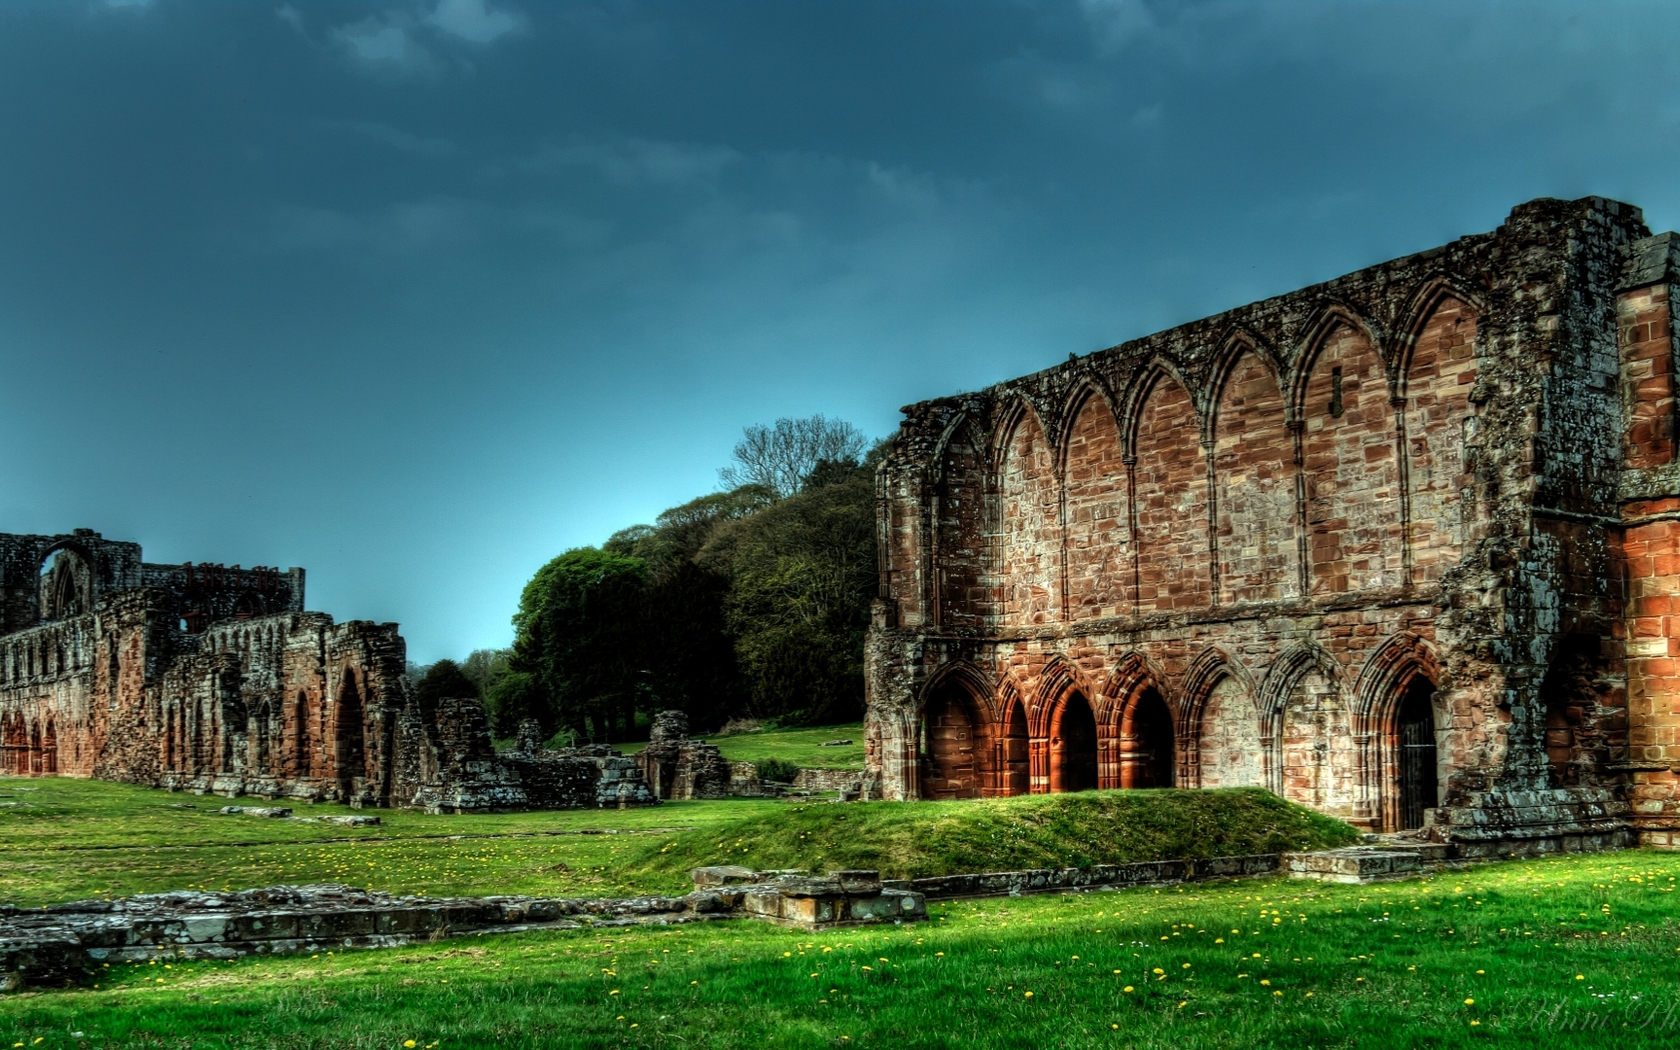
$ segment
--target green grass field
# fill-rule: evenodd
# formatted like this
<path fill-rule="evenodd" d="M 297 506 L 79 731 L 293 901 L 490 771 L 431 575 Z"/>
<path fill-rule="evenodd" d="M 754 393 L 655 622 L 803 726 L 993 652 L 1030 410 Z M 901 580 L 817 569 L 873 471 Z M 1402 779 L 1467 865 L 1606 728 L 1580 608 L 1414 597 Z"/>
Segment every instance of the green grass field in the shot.
<path fill-rule="evenodd" d="M 835 726 L 782 728 L 758 732 L 705 737 L 708 742 L 717 745 L 726 758 L 736 761 L 760 762 L 767 759 L 778 759 L 802 768 L 862 769 L 864 765 L 863 727 L 862 722 Z M 837 747 L 822 747 L 824 741 L 850 739 L 853 744 Z M 628 754 L 646 747 L 645 743 L 617 745 Z"/>
<path fill-rule="evenodd" d="M 1365 887 L 1326 886 L 1274 878 L 1183 887 L 933 904 L 929 923 L 805 934 L 751 921 L 475 937 L 400 948 L 217 962 L 174 961 L 102 967 L 88 987 L 0 995 L 0 1047 L 246 1048 L 689 1047 L 1165 1047 L 1669 1047 L 1680 1037 L 1680 855 L 1643 851 L 1476 867 L 1407 882 Z M 597 894 L 686 889 L 688 866 L 731 859 L 758 867 L 872 865 L 899 874 L 1216 853 L 1342 841 L 1349 830 L 1258 792 L 1107 792 L 983 802 L 843 805 L 734 800 L 629 810 L 444 817 L 381 811 L 383 827 L 365 829 L 215 814 L 224 801 L 80 779 L 0 779 L 0 899 L 26 904 L 190 886 L 227 887 L 333 880 L 404 892 Z M 348 812 L 340 806 L 302 807 L 299 815 Z"/>
<path fill-rule="evenodd" d="M 99 971 L 96 987 L 0 997 L 0 1045 L 40 1047 L 346 1048 L 767 1047 L 1136 1048 L 1669 1047 L 1680 1029 L 1680 938 L 1674 895 L 1680 855 L 1630 852 L 1486 866 L 1403 883 L 1347 888 L 1271 879 L 1187 887 L 937 904 L 930 923 L 806 934 L 752 922 L 484 937 L 394 949 L 240 961 L 120 965 Z"/>
<path fill-rule="evenodd" d="M 218 814 L 227 800 L 72 778 L 0 780 L 0 901 L 29 906 L 180 888 L 240 889 L 273 884 L 337 881 L 400 893 L 582 895 L 685 892 L 694 866 L 731 862 L 770 868 L 872 867 L 899 876 L 1251 853 L 1340 844 L 1354 837 L 1351 829 L 1257 790 L 1105 792 L 975 802 L 834 804 L 763 800 L 670 803 L 645 809 L 448 816 L 381 810 L 379 827 L 366 828 Z M 351 813 L 345 806 L 294 806 L 298 816 Z"/>

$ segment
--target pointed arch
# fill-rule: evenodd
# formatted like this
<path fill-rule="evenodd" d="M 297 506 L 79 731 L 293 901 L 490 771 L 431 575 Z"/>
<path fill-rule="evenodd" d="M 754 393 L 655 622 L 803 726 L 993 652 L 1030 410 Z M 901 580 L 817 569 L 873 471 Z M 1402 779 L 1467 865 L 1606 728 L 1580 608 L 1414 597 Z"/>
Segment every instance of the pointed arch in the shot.
<path fill-rule="evenodd" d="M 1436 583 L 1443 573 L 1459 563 L 1472 526 L 1474 503 L 1463 498 L 1473 484 L 1467 455 L 1477 412 L 1469 397 L 1479 371 L 1475 350 L 1478 311 L 1454 283 L 1438 276 L 1425 283 L 1416 295 L 1396 350 L 1397 388 L 1403 392 L 1402 434 L 1409 523 L 1407 538 L 1411 583 Z"/>
<path fill-rule="evenodd" d="M 1212 603 L 1212 556 L 1209 514 L 1210 499 L 1207 451 L 1198 437 L 1205 434 L 1191 391 L 1177 375 L 1152 364 L 1156 369 L 1138 389 L 1146 391 L 1137 403 L 1131 426 L 1134 530 L 1136 549 L 1135 607 L 1139 613 L 1166 612 L 1206 607 Z"/>
<path fill-rule="evenodd" d="M 1391 635 L 1367 660 L 1354 686 L 1354 733 L 1360 743 L 1362 816 L 1368 825 L 1386 831 L 1421 826 L 1424 811 L 1439 804 L 1439 785 L 1445 781 L 1437 743 L 1439 730 L 1449 721 L 1441 717 L 1435 697 L 1443 676 L 1438 657 L 1430 645 L 1412 633 Z"/>
<path fill-rule="evenodd" d="M 1165 356 L 1156 355 L 1138 368 L 1127 385 L 1125 396 L 1117 403 L 1123 453 L 1129 460 L 1136 455 L 1138 426 L 1143 409 L 1159 383 L 1168 379 L 1184 391 L 1196 410 L 1196 433 L 1200 436 L 1205 433 L 1204 419 L 1190 392 L 1194 389 L 1186 378 L 1185 372 Z"/>
<path fill-rule="evenodd" d="M 1005 423 L 998 431 L 997 505 L 998 537 L 997 572 L 1001 594 L 1000 621 L 1008 627 L 1053 622 L 1060 614 L 1063 585 L 1062 572 L 1061 482 L 1055 467 L 1053 446 L 1035 407 L 1019 396 L 1005 415 Z"/>
<path fill-rule="evenodd" d="M 1093 378 L 1082 381 L 1070 394 L 1062 427 L 1064 439 L 1061 447 L 1067 602 L 1067 618 L 1080 619 L 1120 615 L 1131 611 L 1132 595 L 1130 484 L 1122 453 L 1118 416 L 1108 390 Z"/>
<path fill-rule="evenodd" d="M 1260 686 L 1258 706 L 1263 719 L 1276 718 L 1281 712 L 1292 690 L 1302 677 L 1315 672 L 1340 686 L 1342 678 L 1341 667 L 1326 650 L 1311 641 L 1302 641 L 1291 645 L 1273 661 Z"/>
<path fill-rule="evenodd" d="M 1120 403 L 1102 376 L 1094 371 L 1084 371 L 1073 378 L 1061 402 L 1060 409 L 1054 419 L 1054 428 L 1059 438 L 1056 451 L 1058 471 L 1065 472 L 1071 431 L 1076 421 L 1096 400 L 1107 411 L 1118 434 L 1122 412 Z"/>
<path fill-rule="evenodd" d="M 923 797 L 935 799 L 978 798 L 988 777 L 987 762 L 990 713 L 987 707 L 991 690 L 980 671 L 963 661 L 945 665 L 930 679 L 921 696 L 922 746 L 920 750 L 923 768 L 920 778 Z"/>
<path fill-rule="evenodd" d="M 1407 393 L 1412 358 L 1418 341 L 1424 334 L 1435 313 L 1450 299 L 1461 303 L 1472 318 L 1479 317 L 1485 308 L 1482 296 L 1473 290 L 1468 283 L 1442 272 L 1437 272 L 1424 279 L 1408 300 L 1393 334 L 1389 354 L 1395 378 L 1397 392 L 1403 396 Z"/>
<path fill-rule="evenodd" d="M 1288 400 L 1292 419 L 1305 419 L 1305 402 L 1308 382 L 1318 359 L 1339 328 L 1347 328 L 1367 342 L 1383 366 L 1385 382 L 1389 374 L 1384 341 L 1377 327 L 1352 306 L 1338 300 L 1330 300 L 1320 306 L 1303 330 L 1291 377 Z M 1391 387 L 1387 392 L 1391 397 L 1394 392 Z"/>
<path fill-rule="evenodd" d="M 1300 579 L 1298 473 L 1287 405 L 1274 364 L 1249 340 L 1238 333 L 1229 338 L 1217 385 L 1214 389 L 1212 419 L 1216 565 L 1220 602 L 1262 601 L 1298 595 Z"/>
<path fill-rule="evenodd" d="M 1219 428 L 1220 400 L 1233 372 L 1246 355 L 1252 355 L 1265 369 L 1281 392 L 1284 386 L 1284 370 L 1271 349 L 1247 328 L 1235 327 L 1229 331 L 1221 341 L 1208 369 L 1205 382 L 1207 403 L 1203 410 L 1207 418 L 1207 431 L 1216 436 Z"/>
<path fill-rule="evenodd" d="M 1027 707 L 1030 728 L 1036 737 L 1048 733 L 1056 705 L 1071 691 L 1078 691 L 1089 697 L 1095 696 L 1091 686 L 1082 673 L 1059 655 L 1052 655 L 1037 673 L 1037 686 Z"/>
<path fill-rule="evenodd" d="M 1299 643 L 1281 656 L 1262 685 L 1261 724 L 1268 786 L 1285 798 L 1349 821 L 1358 817 L 1360 770 L 1347 693 L 1338 663 L 1320 647 L 1311 643 Z"/>
<path fill-rule="evenodd" d="M 994 517 L 986 438 L 977 421 L 966 412 L 958 414 L 942 434 L 934 455 L 932 563 L 934 567 L 935 622 L 947 625 L 979 628 L 997 614 L 992 599 Z"/>
<path fill-rule="evenodd" d="M 1294 378 L 1291 398 L 1301 430 L 1301 472 L 1311 594 L 1324 595 L 1395 588 L 1405 583 L 1405 487 L 1398 450 L 1399 424 L 1389 373 L 1373 328 L 1343 305 L 1332 303 L 1319 312 Z"/>
<path fill-rule="evenodd" d="M 992 745 L 994 779 L 990 792 L 995 796 L 1011 796 L 1029 794 L 1032 788 L 1032 744 L 1026 707 L 1014 679 L 1004 677 L 996 693 L 995 708 L 998 714 Z"/>

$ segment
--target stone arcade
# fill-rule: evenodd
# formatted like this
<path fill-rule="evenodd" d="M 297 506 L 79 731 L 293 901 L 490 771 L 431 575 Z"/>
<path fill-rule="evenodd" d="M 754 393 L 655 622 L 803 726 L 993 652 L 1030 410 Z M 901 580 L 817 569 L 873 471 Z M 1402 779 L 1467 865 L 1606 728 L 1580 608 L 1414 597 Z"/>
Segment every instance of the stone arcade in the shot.
<path fill-rule="evenodd" d="M 1669 317 L 1680 235 L 1651 236 L 1637 207 L 1589 197 L 1521 204 L 1499 229 L 1086 356 L 982 391 L 910 405 L 878 480 L 882 576 L 869 648 L 867 750 L 871 790 L 892 799 L 993 796 L 1119 787 L 1259 785 L 1375 832 L 1422 828 L 1468 855 L 1679 842 L 1680 640 L 1670 616 L 1680 572 L 1680 463 L 1674 458 L 1676 336 Z"/>
<path fill-rule="evenodd" d="M 607 747 L 548 753 L 532 740 L 504 756 L 494 753 L 483 710 L 476 699 L 445 699 L 431 709 L 414 700 L 404 678 L 406 647 L 395 625 L 357 621 L 335 624 L 330 616 L 303 611 L 304 570 L 144 563 L 138 543 L 110 541 L 81 528 L 68 536 L 0 535 L 0 773 L 79 775 L 181 790 L 449 811 L 653 804 L 657 801 L 635 763 Z"/>

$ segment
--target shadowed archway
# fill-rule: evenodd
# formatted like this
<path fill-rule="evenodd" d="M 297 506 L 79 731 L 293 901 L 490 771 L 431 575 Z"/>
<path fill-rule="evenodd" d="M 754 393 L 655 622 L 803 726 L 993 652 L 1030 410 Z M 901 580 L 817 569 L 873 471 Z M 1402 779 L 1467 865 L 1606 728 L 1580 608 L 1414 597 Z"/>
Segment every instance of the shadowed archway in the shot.
<path fill-rule="evenodd" d="M 1097 726 L 1092 708 L 1082 692 L 1071 690 L 1065 696 L 1055 713 L 1051 727 L 1049 744 L 1050 762 L 1050 792 L 1068 792 L 1090 790 L 1098 788 Z"/>

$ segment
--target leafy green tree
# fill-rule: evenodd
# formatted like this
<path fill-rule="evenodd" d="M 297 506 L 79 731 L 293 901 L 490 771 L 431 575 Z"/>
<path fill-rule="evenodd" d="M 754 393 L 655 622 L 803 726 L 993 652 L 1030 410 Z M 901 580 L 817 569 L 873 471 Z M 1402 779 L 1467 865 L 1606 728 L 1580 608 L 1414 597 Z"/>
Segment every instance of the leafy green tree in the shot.
<path fill-rule="evenodd" d="M 432 664 L 414 687 L 415 699 L 422 710 L 428 712 L 434 711 L 439 700 L 457 698 L 478 698 L 482 695 L 477 685 L 464 674 L 460 666 L 454 660 L 444 659 Z"/>
<path fill-rule="evenodd" d="M 725 615 L 749 686 L 752 714 L 813 723 L 847 720 L 861 712 L 863 697 L 863 645 L 877 580 L 873 454 L 869 463 L 819 463 L 800 492 L 748 517 L 721 526 L 706 549 L 707 563 L 727 570 L 732 582 Z"/>
<path fill-rule="evenodd" d="M 632 729 L 639 699 L 648 688 L 641 657 L 651 644 L 644 629 L 646 566 L 642 560 L 588 547 L 568 551 L 542 567 L 524 589 L 514 621 L 516 636 L 509 664 L 509 672 L 530 676 L 528 681 L 494 690 L 497 704 L 510 706 L 498 725 L 506 723 L 514 709 L 531 712 L 520 717 L 537 717 L 546 735 L 563 726 L 590 740 L 624 739 Z"/>

